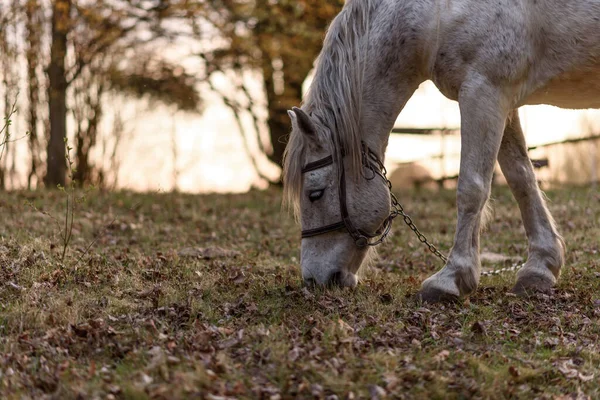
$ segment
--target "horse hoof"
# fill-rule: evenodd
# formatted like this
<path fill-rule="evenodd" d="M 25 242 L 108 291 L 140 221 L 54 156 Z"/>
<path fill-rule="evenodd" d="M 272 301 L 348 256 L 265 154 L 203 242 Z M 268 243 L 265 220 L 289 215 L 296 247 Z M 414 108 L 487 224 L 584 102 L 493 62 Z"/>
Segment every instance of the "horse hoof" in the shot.
<path fill-rule="evenodd" d="M 519 277 L 516 283 L 511 292 L 521 297 L 526 297 L 538 293 L 542 293 L 547 294 L 551 293 L 554 286 L 555 282 L 548 278 L 542 275 L 534 274 L 536 275 L 530 275 Z"/>
<path fill-rule="evenodd" d="M 441 290 L 436 288 L 427 288 L 423 289 L 416 294 L 416 299 L 421 302 L 424 302 L 432 304 L 435 303 L 459 303 L 459 297 L 455 295 Z"/>

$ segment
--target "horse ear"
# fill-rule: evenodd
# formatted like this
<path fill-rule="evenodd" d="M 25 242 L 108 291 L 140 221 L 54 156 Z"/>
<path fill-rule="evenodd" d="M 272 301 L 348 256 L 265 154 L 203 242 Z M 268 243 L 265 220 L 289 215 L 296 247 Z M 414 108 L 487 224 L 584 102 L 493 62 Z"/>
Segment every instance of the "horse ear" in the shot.
<path fill-rule="evenodd" d="M 293 107 L 292 111 L 288 111 L 288 115 L 291 117 L 293 127 L 298 129 L 306 134 L 310 135 L 314 135 L 316 133 L 316 129 L 313 123 L 308 115 L 304 111 L 297 107 Z"/>

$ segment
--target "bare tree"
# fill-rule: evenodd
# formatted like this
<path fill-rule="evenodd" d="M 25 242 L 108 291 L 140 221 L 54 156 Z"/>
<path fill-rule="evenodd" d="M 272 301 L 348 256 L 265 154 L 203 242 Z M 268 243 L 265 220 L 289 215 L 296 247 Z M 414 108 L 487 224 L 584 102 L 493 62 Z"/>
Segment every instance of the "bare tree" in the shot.
<path fill-rule="evenodd" d="M 28 96 L 28 112 L 27 117 L 29 137 L 29 149 L 31 157 L 31 161 L 30 168 L 27 179 L 27 185 L 28 189 L 32 188 L 34 178 L 39 180 L 40 150 L 40 146 L 38 130 L 38 109 L 40 102 L 40 85 L 38 71 L 41 64 L 40 56 L 42 48 L 41 43 L 42 32 L 40 31 L 40 27 L 43 23 L 42 10 L 38 0 L 26 0 L 25 7 L 26 20 L 25 24 L 26 36 L 26 49 Z"/>
<path fill-rule="evenodd" d="M 68 41 L 67 37 L 72 25 L 71 13 L 72 5 L 72 0 L 54 0 L 52 6 L 50 63 L 47 70 L 49 79 L 48 96 L 50 123 L 50 135 L 47 147 L 47 169 L 45 179 L 46 186 L 65 185 L 66 172 L 65 151 L 65 142 L 67 135 L 67 91 L 68 87 L 66 61 Z"/>
<path fill-rule="evenodd" d="M 161 23 L 167 19 L 180 18 L 191 6 L 184 2 L 164 0 L 157 2 L 133 2 L 126 0 L 83 2 L 68 0 L 55 0 L 52 5 L 50 62 L 47 69 L 49 81 L 48 95 L 49 100 L 50 135 L 47 150 L 47 171 L 45 179 L 46 186 L 65 185 L 65 139 L 67 135 L 66 117 L 68 112 L 67 92 L 78 79 L 87 74 L 94 75 L 94 90 L 103 89 L 87 98 L 88 120 L 77 126 L 76 150 L 87 154 L 76 154 L 78 178 L 84 180 L 91 176 L 88 155 L 89 151 L 96 143 L 94 139 L 102 112 L 102 105 L 100 99 L 104 90 L 120 90 L 139 96 L 149 95 L 161 101 L 173 102 L 182 109 L 196 109 L 199 105 L 199 96 L 188 76 L 180 68 L 160 59 L 160 54 L 151 50 L 149 44 L 155 40 L 169 38 L 169 31 Z M 72 49 L 73 65 L 67 65 L 66 49 Z M 149 56 L 131 55 L 131 49 L 142 51 Z M 78 105 L 84 106 L 85 100 Z"/>
<path fill-rule="evenodd" d="M 204 22 L 208 22 L 209 30 L 216 30 L 222 45 L 208 49 L 200 55 L 206 62 L 208 67 L 208 74 L 231 70 L 236 71 L 254 71 L 259 73 L 263 80 L 271 149 L 264 149 L 271 160 L 278 165 L 282 165 L 282 159 L 290 127 L 287 110 L 301 102 L 302 96 L 302 86 L 313 65 L 313 61 L 321 49 L 323 36 L 328 23 L 344 4 L 344 0 L 285 0 L 274 2 L 266 0 L 208 1 L 195 17 L 200 16 Z M 249 92 L 244 83 L 232 82 L 238 92 L 235 96 L 248 97 Z M 197 35 L 206 37 L 207 23 L 196 25 Z M 255 130 L 259 144 L 261 143 L 260 132 Z M 244 108 L 250 112 L 252 106 Z"/>

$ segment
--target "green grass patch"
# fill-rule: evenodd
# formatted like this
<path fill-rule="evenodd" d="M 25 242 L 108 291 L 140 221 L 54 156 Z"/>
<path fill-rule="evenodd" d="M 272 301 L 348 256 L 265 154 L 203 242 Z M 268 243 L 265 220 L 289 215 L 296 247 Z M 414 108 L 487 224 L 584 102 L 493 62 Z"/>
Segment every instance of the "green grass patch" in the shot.
<path fill-rule="evenodd" d="M 478 291 L 459 305 L 419 305 L 411 298 L 423 280 L 442 266 L 400 221 L 396 221 L 393 236 L 379 248 L 379 258 L 356 289 L 308 290 L 301 285 L 299 267 L 299 227 L 280 209 L 281 193 L 276 189 L 236 195 L 137 194 L 127 192 L 90 194 L 75 214 L 72 239 L 65 260 L 61 262 L 60 232 L 52 217 L 32 209 L 26 202 L 57 218 L 64 216 L 64 202 L 60 192 L 0 193 L 4 221 L 0 229 L 0 397 L 4 399 L 39 398 L 120 398 L 124 399 L 255 398 L 527 398 L 600 398 L 600 194 L 588 188 L 570 188 L 548 192 L 549 206 L 568 245 L 567 262 L 554 295 L 520 299 L 509 294 L 515 273 L 482 279 Z M 456 208 L 453 191 L 400 193 L 401 202 L 423 232 L 446 253 L 452 242 Z M 527 245 L 517 206 L 505 188 L 495 189 L 494 216 L 482 238 L 482 250 L 511 257 L 526 257 Z M 511 263 L 487 264 L 483 267 L 505 267 Z"/>

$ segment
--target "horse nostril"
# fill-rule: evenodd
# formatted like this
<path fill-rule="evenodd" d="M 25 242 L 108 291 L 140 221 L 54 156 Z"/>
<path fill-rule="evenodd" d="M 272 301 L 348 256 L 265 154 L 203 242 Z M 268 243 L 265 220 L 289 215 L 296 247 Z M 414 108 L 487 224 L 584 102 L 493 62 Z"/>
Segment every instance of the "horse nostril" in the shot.
<path fill-rule="evenodd" d="M 316 280 L 314 278 L 310 277 L 304 279 L 304 285 L 308 287 L 315 287 L 316 285 Z"/>
<path fill-rule="evenodd" d="M 329 286 L 341 286 L 342 282 L 342 272 L 340 271 L 338 271 L 333 273 L 329 276 L 328 283 Z"/>

